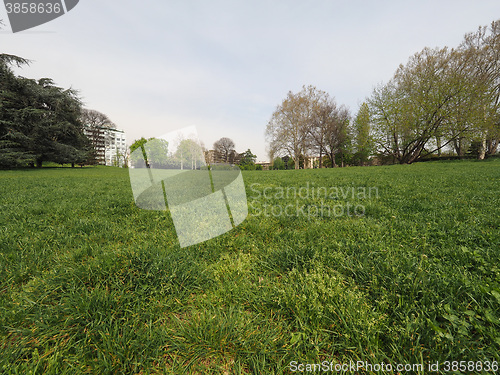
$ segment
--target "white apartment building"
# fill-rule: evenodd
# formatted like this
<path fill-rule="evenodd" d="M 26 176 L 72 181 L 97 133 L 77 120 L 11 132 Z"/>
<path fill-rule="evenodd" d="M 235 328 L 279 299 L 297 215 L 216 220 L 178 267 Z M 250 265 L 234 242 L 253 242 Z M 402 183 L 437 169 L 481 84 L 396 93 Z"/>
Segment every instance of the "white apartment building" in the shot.
<path fill-rule="evenodd" d="M 95 157 L 98 164 L 110 166 L 117 166 L 122 167 L 127 161 L 127 155 L 126 136 L 124 131 L 105 127 L 98 127 L 84 126 L 84 132 L 91 141 L 95 150 Z"/>
<path fill-rule="evenodd" d="M 126 163 L 127 159 L 127 155 L 126 136 L 124 131 L 115 129 L 108 129 L 106 133 L 105 144 L 105 165 L 110 166 L 117 166 L 122 167 Z"/>

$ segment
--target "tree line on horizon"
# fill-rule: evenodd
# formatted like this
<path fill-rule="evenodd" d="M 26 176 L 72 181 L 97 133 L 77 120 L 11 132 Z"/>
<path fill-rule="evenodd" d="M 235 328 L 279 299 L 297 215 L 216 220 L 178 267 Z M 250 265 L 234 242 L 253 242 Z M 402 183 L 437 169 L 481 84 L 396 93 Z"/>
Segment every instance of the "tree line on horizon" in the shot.
<path fill-rule="evenodd" d="M 313 86 L 304 86 L 298 94 L 290 92 L 273 113 L 265 129 L 269 154 L 277 169 L 292 167 L 296 169 L 304 166 L 308 158 L 317 157 L 316 167 L 331 167 L 349 165 L 365 165 L 386 160 L 404 164 L 447 153 L 462 157 L 468 154 L 483 159 L 496 153 L 500 142 L 500 19 L 465 36 L 461 44 L 455 48 L 426 48 L 410 57 L 406 65 L 401 64 L 390 81 L 376 87 L 354 116 L 346 106 L 337 104 L 335 98 Z M 84 108 L 76 90 L 57 87 L 50 78 L 31 79 L 15 75 L 11 67 L 29 64 L 29 60 L 14 55 L 0 54 L 0 168 L 31 166 L 41 167 L 44 162 L 64 164 L 96 164 L 96 147 L 83 128 L 116 127 L 105 114 Z M 233 141 L 225 137 L 214 143 L 214 149 L 227 162 L 234 162 L 236 156 L 244 161 L 238 163 L 246 169 L 255 168 L 255 157 L 249 149 L 244 154 L 236 154 Z M 196 165 L 197 161 L 191 158 L 191 164 Z"/>
<path fill-rule="evenodd" d="M 333 97 L 313 86 L 304 86 L 298 94 L 290 92 L 273 113 L 266 127 L 266 136 L 270 158 L 278 165 L 277 169 L 283 169 L 291 164 L 297 170 L 306 158 L 318 156 L 318 167 L 334 167 L 339 164 L 366 165 L 376 158 L 379 162 L 385 160 L 405 164 L 416 162 L 434 155 L 441 156 L 445 150 L 459 157 L 469 154 L 483 159 L 496 153 L 500 142 L 500 20 L 491 23 L 490 27 L 479 27 L 476 32 L 466 34 L 461 44 L 455 48 L 425 48 L 411 57 L 406 65 L 401 64 L 390 81 L 375 88 L 371 96 L 362 104 L 354 118 L 345 105 L 338 105 Z M 283 157 L 289 159 L 288 164 L 283 162 Z"/>
<path fill-rule="evenodd" d="M 243 153 L 237 153 L 234 148 L 235 144 L 233 140 L 227 137 L 222 137 L 213 144 L 213 150 L 215 160 L 211 161 L 206 158 L 206 153 L 208 152 L 203 143 L 196 139 L 178 139 L 176 145 L 171 145 L 167 140 L 153 137 L 148 139 L 143 137 L 135 141 L 130 147 L 130 162 L 134 168 L 149 168 L 151 167 L 163 169 L 198 169 L 207 164 L 227 164 L 238 165 L 245 170 L 261 169 L 262 167 L 255 164 L 256 156 L 249 149 Z"/>

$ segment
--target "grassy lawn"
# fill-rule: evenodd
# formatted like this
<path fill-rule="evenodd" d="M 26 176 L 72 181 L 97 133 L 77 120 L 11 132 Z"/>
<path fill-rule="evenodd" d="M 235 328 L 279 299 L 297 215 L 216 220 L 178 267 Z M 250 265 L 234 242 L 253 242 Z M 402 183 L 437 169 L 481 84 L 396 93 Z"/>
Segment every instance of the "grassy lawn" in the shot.
<path fill-rule="evenodd" d="M 140 210 L 134 203 L 127 170 L 115 168 L 62 168 L 0 172 L 0 373 L 27 374 L 123 373 L 194 374 L 292 374 L 290 362 L 305 363 L 364 361 L 371 363 L 417 363 L 500 360 L 500 159 L 483 161 L 430 162 L 399 166 L 287 171 L 244 171 L 250 216 L 237 228 L 208 242 L 180 249 L 169 213 Z"/>

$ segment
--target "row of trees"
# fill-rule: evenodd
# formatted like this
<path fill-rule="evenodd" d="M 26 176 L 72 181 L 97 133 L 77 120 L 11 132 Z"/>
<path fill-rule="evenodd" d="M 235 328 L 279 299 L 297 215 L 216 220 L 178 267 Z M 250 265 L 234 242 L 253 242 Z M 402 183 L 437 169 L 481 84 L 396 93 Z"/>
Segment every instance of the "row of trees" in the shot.
<path fill-rule="evenodd" d="M 276 108 L 266 128 L 266 136 L 268 140 L 271 159 L 276 161 L 276 156 L 290 156 L 293 161 L 295 170 L 299 168 L 303 159 L 319 155 L 318 167 L 343 165 L 347 157 L 356 159 L 361 164 L 367 162 L 371 149 L 371 144 L 369 130 L 370 120 L 369 110 L 366 104 L 362 105 L 354 123 L 348 108 L 343 105 L 338 105 L 333 97 L 313 86 L 304 86 L 300 92 L 295 94 L 290 91 L 285 100 Z"/>
<path fill-rule="evenodd" d="M 44 162 L 52 162 L 62 164 L 93 164 L 96 160 L 96 144 L 92 144 L 99 137 L 92 137 L 91 133 L 103 127 L 116 128 L 106 115 L 94 110 L 84 109 L 76 91 L 59 87 L 49 78 L 43 78 L 38 80 L 25 78 L 14 74 L 12 67 L 27 65 L 29 61 L 17 56 L 5 54 L 0 54 L 0 168 L 24 167 L 29 165 L 41 167 Z"/>
<path fill-rule="evenodd" d="M 354 119 L 345 106 L 337 104 L 329 94 L 312 86 L 303 87 L 299 93 L 290 92 L 274 112 L 266 128 L 266 132 L 271 160 L 278 156 L 291 156 L 295 168 L 299 168 L 301 161 L 310 156 L 319 156 L 319 167 L 326 166 L 334 167 L 348 160 L 350 164 L 362 165 L 367 163 L 371 156 L 388 157 L 400 163 L 411 163 L 434 154 L 439 155 L 444 151 L 453 152 L 459 156 L 464 156 L 468 150 L 475 153 L 481 159 L 496 152 L 500 141 L 500 21 L 495 21 L 489 27 L 481 27 L 474 33 L 466 34 L 463 42 L 456 48 L 425 49 L 411 57 L 406 65 L 401 65 L 388 83 L 375 88 L 371 97 L 361 105 Z"/>
<path fill-rule="evenodd" d="M 155 138 L 141 138 L 133 143 L 130 147 L 130 159 L 134 167 L 150 167 L 170 169 L 198 169 L 204 162 L 202 145 L 192 139 L 181 139 L 175 149 L 170 149 L 169 142 L 163 139 Z M 136 152 L 137 148 L 141 150 Z"/>
<path fill-rule="evenodd" d="M 152 167 L 170 169 L 197 169 L 205 163 L 205 152 L 207 151 L 202 143 L 194 139 L 177 139 L 174 145 L 169 145 L 169 142 L 163 139 L 155 138 L 151 138 L 147 139 L 143 137 L 133 143 L 130 147 L 131 154 L 130 159 L 134 167 Z M 214 143 L 214 151 L 217 156 L 215 161 L 224 163 L 237 164 L 243 169 L 256 169 L 255 161 L 256 157 L 249 148 L 245 153 L 237 154 L 234 149 L 234 141 L 227 137 L 223 137 Z"/>

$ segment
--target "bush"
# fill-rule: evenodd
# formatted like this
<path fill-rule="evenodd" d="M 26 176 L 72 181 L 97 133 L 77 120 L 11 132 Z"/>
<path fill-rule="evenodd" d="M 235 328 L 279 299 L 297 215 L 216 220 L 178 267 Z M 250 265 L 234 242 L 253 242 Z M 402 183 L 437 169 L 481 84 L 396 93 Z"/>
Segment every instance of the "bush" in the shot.
<path fill-rule="evenodd" d="M 273 165 L 272 169 L 277 170 L 284 170 L 285 168 L 285 161 L 284 163 L 283 159 L 278 157 L 273 160 Z"/>

